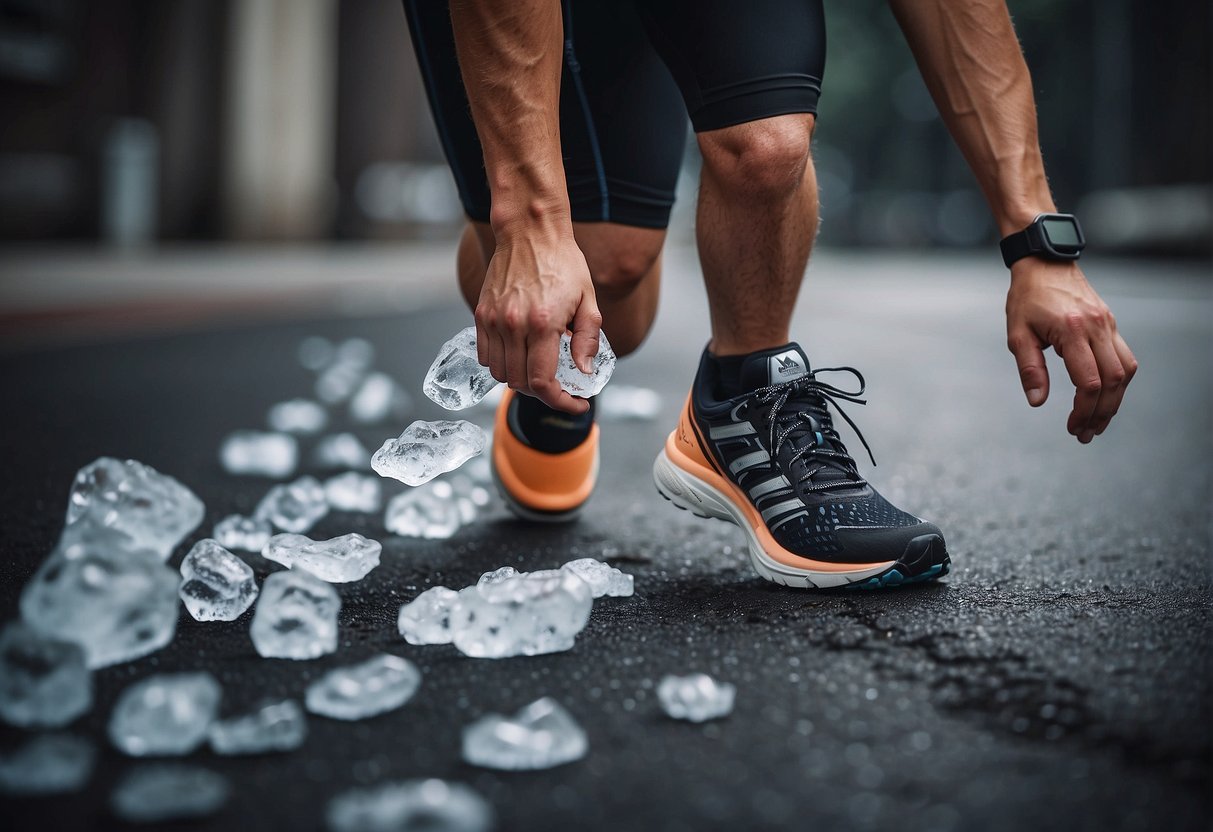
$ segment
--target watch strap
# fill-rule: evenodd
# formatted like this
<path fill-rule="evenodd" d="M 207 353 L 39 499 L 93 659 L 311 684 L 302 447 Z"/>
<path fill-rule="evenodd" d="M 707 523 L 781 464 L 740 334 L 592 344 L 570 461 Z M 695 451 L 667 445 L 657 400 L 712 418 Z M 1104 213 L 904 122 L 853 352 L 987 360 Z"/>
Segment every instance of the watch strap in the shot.
<path fill-rule="evenodd" d="M 1035 253 L 1029 233 L 1035 226 L 1031 224 L 1028 228 L 1011 234 L 1000 241 L 1000 248 L 1005 265 L 1008 269 L 1017 261 Z"/>

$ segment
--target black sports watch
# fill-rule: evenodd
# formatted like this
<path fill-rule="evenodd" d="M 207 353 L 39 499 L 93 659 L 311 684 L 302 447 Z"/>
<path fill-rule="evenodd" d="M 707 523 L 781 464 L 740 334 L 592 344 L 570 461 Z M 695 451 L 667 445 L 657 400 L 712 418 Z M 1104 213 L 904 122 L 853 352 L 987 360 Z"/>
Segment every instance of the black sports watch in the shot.
<path fill-rule="evenodd" d="M 1085 247 L 1085 238 L 1081 227 L 1076 217 L 1070 214 L 1041 213 L 1023 230 L 1009 235 L 1001 240 L 1000 246 L 1005 265 L 1009 268 L 1015 262 L 1025 257 L 1034 256 L 1049 260 L 1077 260 Z"/>

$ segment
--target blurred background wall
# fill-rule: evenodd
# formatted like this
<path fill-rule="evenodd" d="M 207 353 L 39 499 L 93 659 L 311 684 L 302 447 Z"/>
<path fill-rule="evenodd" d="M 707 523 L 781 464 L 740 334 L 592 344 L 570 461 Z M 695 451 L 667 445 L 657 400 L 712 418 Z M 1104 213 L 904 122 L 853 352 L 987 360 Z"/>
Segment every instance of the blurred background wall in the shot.
<path fill-rule="evenodd" d="M 0 244 L 83 241 L 134 247 L 164 241 L 308 241 L 443 238 L 457 230 L 461 212 L 426 107 L 399 2 L 385 0 L 0 0 Z M 1059 206 L 1080 212 L 1092 240 L 1104 250 L 1207 256 L 1213 217 L 1211 198 L 1211 5 L 1201 0 L 1010 0 L 1037 90 L 1046 162 Z M 829 54 L 816 151 L 824 208 L 823 243 L 837 245 L 985 245 L 995 238 L 983 201 L 939 119 L 883 0 L 827 0 Z M 685 229 L 693 202 L 693 178 L 684 176 L 677 223 Z"/>

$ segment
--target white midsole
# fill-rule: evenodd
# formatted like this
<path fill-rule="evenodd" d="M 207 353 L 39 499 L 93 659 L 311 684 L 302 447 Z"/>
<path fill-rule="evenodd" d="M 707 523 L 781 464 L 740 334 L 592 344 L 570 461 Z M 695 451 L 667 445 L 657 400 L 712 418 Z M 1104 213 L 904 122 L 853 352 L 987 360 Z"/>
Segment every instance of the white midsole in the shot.
<path fill-rule="evenodd" d="M 678 506 L 699 514 L 726 520 L 741 528 L 747 536 L 750 560 L 755 570 L 761 577 L 783 585 L 808 588 L 826 588 L 842 586 L 878 575 L 893 565 L 893 561 L 850 571 L 829 572 L 793 567 L 776 561 L 765 552 L 756 534 L 743 513 L 729 498 L 713 486 L 684 470 L 671 461 L 663 448 L 655 459 L 653 470 L 654 483 L 661 494 Z"/>

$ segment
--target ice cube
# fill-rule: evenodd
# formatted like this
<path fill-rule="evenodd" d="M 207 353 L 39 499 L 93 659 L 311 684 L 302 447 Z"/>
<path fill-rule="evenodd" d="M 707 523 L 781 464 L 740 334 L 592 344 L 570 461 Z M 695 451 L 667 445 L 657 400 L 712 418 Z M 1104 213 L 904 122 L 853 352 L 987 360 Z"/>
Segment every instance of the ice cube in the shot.
<path fill-rule="evenodd" d="M 596 415 L 603 419 L 628 420 L 640 420 L 645 421 L 654 419 L 658 416 L 661 406 L 661 397 L 655 391 L 646 388 L 626 385 L 613 385 L 608 389 L 604 389 L 596 400 Z"/>
<path fill-rule="evenodd" d="M 290 534 L 280 534 L 273 537 L 262 552 L 262 556 L 293 569 L 303 570 L 328 583 L 346 583 L 360 580 L 378 565 L 382 548 L 380 543 L 356 533 L 350 533 L 325 541 L 316 541 L 302 535 Z"/>
<path fill-rule="evenodd" d="M 178 592 L 187 610 L 197 621 L 231 621 L 236 619 L 252 605 L 258 593 L 253 571 L 245 562 L 211 539 L 204 539 L 194 545 L 181 564 L 182 583 Z"/>
<path fill-rule="evenodd" d="M 303 744 L 307 733 L 306 719 L 302 709 L 295 700 L 285 700 L 262 705 L 251 713 L 211 723 L 208 734 L 211 748 L 215 753 L 223 755 L 245 755 L 296 750 Z"/>
<path fill-rule="evenodd" d="M 85 650 L 87 666 L 95 668 L 130 660 L 162 648 L 172 640 L 178 616 L 178 573 L 163 563 L 158 553 L 133 547 L 129 537 L 111 528 L 100 528 L 83 522 L 67 527 L 56 548 L 26 586 L 20 599 L 23 621 L 43 634 L 79 644 Z"/>
<path fill-rule="evenodd" d="M 494 582 L 483 583 L 461 590 L 451 617 L 454 644 L 463 654 L 483 658 L 500 658 L 519 655 L 538 655 L 571 649 L 577 635 L 587 623 L 592 605 L 590 588 L 575 574 L 557 569 L 521 574 Z"/>
<path fill-rule="evenodd" d="M 79 645 L 44 636 L 21 622 L 13 622 L 6 626 L 0 636 L 0 718 L 13 725 L 29 728 L 53 728 L 65 725 L 89 710 L 92 704 L 92 677 L 85 665 L 85 654 Z"/>
<path fill-rule="evenodd" d="M 379 511 L 381 504 L 382 485 L 380 480 L 370 476 L 351 471 L 330 478 L 324 482 L 325 495 L 330 508 L 341 511 L 371 513 Z"/>
<path fill-rule="evenodd" d="M 470 476 L 461 471 L 449 477 L 449 482 L 451 486 L 462 524 L 466 525 L 472 522 L 491 501 L 491 495 L 488 489 Z"/>
<path fill-rule="evenodd" d="M 571 336 L 567 333 L 561 336 L 555 379 L 565 391 L 574 396 L 588 398 L 600 393 L 613 374 L 617 359 L 604 333 L 600 331 L 598 352 L 592 360 L 593 372 L 589 375 L 584 374 L 576 367 L 571 355 Z"/>
<path fill-rule="evenodd" d="M 202 522 L 204 504 L 186 487 L 176 480 L 136 461 L 101 457 L 77 473 L 70 495 L 66 523 L 70 525 L 86 521 L 122 532 L 133 541 L 133 548 L 152 550 L 166 561 L 176 546 Z"/>
<path fill-rule="evenodd" d="M 318 336 L 310 336 L 303 339 L 299 344 L 297 353 L 299 362 L 305 369 L 318 372 L 331 363 L 335 355 L 335 348 L 331 340 Z"/>
<path fill-rule="evenodd" d="M 310 435 L 322 431 L 328 423 L 328 412 L 323 406 L 309 399 L 296 398 L 278 403 L 271 407 L 267 415 L 267 423 L 271 430 L 287 434 Z"/>
<path fill-rule="evenodd" d="M 267 520 L 285 532 L 305 533 L 328 513 L 329 508 L 323 486 L 314 477 L 304 476 L 290 483 L 273 486 L 256 507 L 254 517 Z"/>
<path fill-rule="evenodd" d="M 76 792 L 84 788 L 92 772 L 96 755 L 94 746 L 86 739 L 64 734 L 39 734 L 28 740 L 14 752 L 0 756 L 0 792 L 12 795 L 36 796 Z"/>
<path fill-rule="evenodd" d="M 462 330 L 443 344 L 428 371 L 423 382 L 423 391 L 426 396 L 447 410 L 462 410 L 474 405 L 498 384 L 487 368 L 479 364 L 477 356 L 476 327 L 472 326 Z"/>
<path fill-rule="evenodd" d="M 374 358 L 374 347 L 368 342 L 358 337 L 344 341 L 337 346 L 332 362 L 318 375 L 315 386 L 315 392 L 321 401 L 331 405 L 346 401 L 355 393 L 369 370 Z"/>
<path fill-rule="evenodd" d="M 490 586 L 515 577 L 520 574 L 517 569 L 511 566 L 503 566 L 494 570 L 483 573 L 478 580 L 477 586 Z"/>
<path fill-rule="evenodd" d="M 587 583 L 595 599 L 605 596 L 625 597 L 634 595 L 634 577 L 618 569 L 595 559 L 586 557 L 566 563 L 560 568 L 574 573 Z"/>
<path fill-rule="evenodd" d="M 583 758 L 589 749 L 586 733 L 562 706 L 550 697 L 544 697 L 526 706 L 511 717 L 498 714 L 490 714 L 465 727 L 462 736 L 462 755 L 465 762 L 482 767 L 507 770 L 530 770 L 551 768 Z"/>
<path fill-rule="evenodd" d="M 698 673 L 685 676 L 666 675 L 659 683 L 657 693 L 663 710 L 669 717 L 695 722 L 701 722 L 727 716 L 733 708 L 736 687 L 731 684 L 718 682 L 706 674 Z"/>
<path fill-rule="evenodd" d="M 255 648 L 262 657 L 302 660 L 313 659 L 335 651 L 337 647 L 337 615 L 341 605 L 340 598 L 330 585 L 306 572 L 290 570 L 271 574 L 265 579 L 249 631 Z"/>
<path fill-rule="evenodd" d="M 328 803 L 327 824 L 330 832 L 489 832 L 495 825 L 492 810 L 480 795 L 467 786 L 434 779 L 387 784 L 367 789 L 352 789 L 339 794 Z"/>
<path fill-rule="evenodd" d="M 364 380 L 350 401 L 349 408 L 351 418 L 356 422 L 364 424 L 378 424 L 393 418 L 401 418 L 411 406 L 410 398 L 405 390 L 390 376 L 381 372 L 371 372 Z"/>
<path fill-rule="evenodd" d="M 450 484 L 444 481 L 435 481 L 426 485 L 408 490 L 389 501 L 385 515 L 385 526 L 389 531 L 402 536 L 432 539 L 445 539 L 451 537 L 462 525 L 462 516 Z"/>
<path fill-rule="evenodd" d="M 205 817 L 214 814 L 226 803 L 230 790 L 228 780 L 217 773 L 193 765 L 158 763 L 141 765 L 130 771 L 117 785 L 111 795 L 111 807 L 119 819 L 132 823 L 159 823 Z"/>
<path fill-rule="evenodd" d="M 175 756 L 188 754 L 202 744 L 216 715 L 222 693 L 220 686 L 208 672 L 153 675 L 127 688 L 121 695 L 112 713 L 108 729 L 111 741 L 118 749 L 131 756 Z"/>
<path fill-rule="evenodd" d="M 313 452 L 312 460 L 314 465 L 324 470 L 353 469 L 364 470 L 369 468 L 370 452 L 356 436 L 348 432 L 330 435 L 319 440 Z"/>
<path fill-rule="evenodd" d="M 230 550 L 239 550 L 259 553 L 265 546 L 272 534 L 272 527 L 267 519 L 243 516 L 233 514 L 226 517 L 214 526 L 212 536 L 220 545 Z"/>
<path fill-rule="evenodd" d="M 398 438 L 386 440 L 372 458 L 371 467 L 382 476 L 393 478 L 412 486 L 420 485 L 441 474 L 455 469 L 485 449 L 486 437 L 482 428 L 465 421 L 415 421 L 404 430 Z"/>
<path fill-rule="evenodd" d="M 407 660 L 391 654 L 382 654 L 360 664 L 333 669 L 307 687 L 305 702 L 308 711 L 334 719 L 347 720 L 361 720 L 402 707 L 414 695 L 421 681 L 421 675 L 415 666 Z"/>
<path fill-rule="evenodd" d="M 229 434 L 221 445 L 220 460 L 223 468 L 228 474 L 258 476 L 278 479 L 288 477 L 295 471 L 298 461 L 298 444 L 295 438 L 287 434 L 248 430 L 238 430 Z"/>
<path fill-rule="evenodd" d="M 408 643 L 416 645 L 443 644 L 452 642 L 451 615 L 458 593 L 446 587 L 436 586 L 423 592 L 415 599 L 399 608 L 398 627 L 400 633 Z"/>

